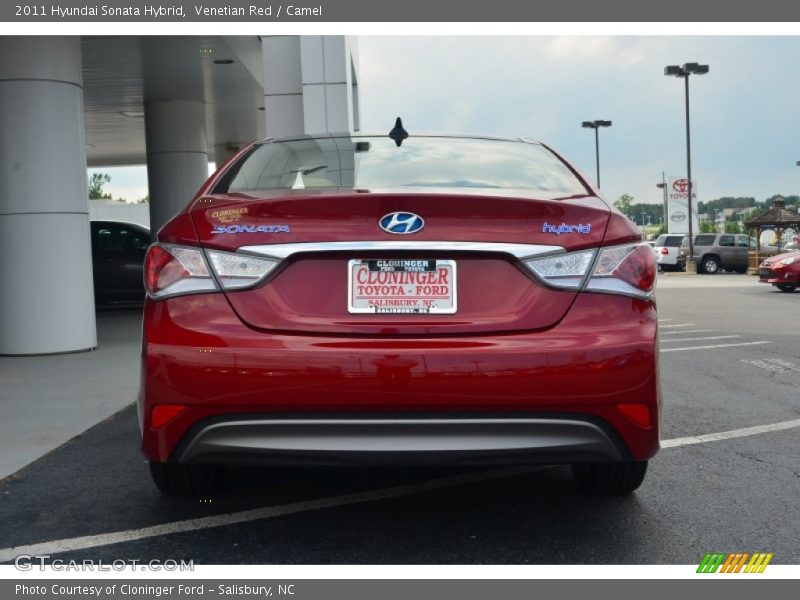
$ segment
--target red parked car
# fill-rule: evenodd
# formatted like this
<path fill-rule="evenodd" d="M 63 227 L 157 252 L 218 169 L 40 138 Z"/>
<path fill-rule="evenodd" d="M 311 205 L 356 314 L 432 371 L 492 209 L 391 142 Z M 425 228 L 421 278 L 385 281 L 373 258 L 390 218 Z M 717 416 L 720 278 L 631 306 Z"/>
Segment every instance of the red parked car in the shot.
<path fill-rule="evenodd" d="M 218 482 L 222 466 L 239 463 L 270 465 L 416 465 L 570 464 L 580 489 L 624 494 L 638 488 L 659 445 L 659 396 L 656 305 L 652 294 L 657 270 L 652 251 L 629 220 L 612 208 L 576 170 L 546 145 L 526 140 L 482 137 L 410 136 L 399 126 L 387 135 L 342 134 L 265 140 L 242 151 L 209 179 L 188 207 L 162 228 L 146 259 L 142 375 L 139 405 L 142 447 L 158 489 L 169 495 L 205 494 Z"/>
<path fill-rule="evenodd" d="M 783 292 L 793 292 L 800 284 L 800 251 L 796 250 L 791 252 L 779 254 L 766 259 L 759 265 L 759 281 L 773 285 Z"/>

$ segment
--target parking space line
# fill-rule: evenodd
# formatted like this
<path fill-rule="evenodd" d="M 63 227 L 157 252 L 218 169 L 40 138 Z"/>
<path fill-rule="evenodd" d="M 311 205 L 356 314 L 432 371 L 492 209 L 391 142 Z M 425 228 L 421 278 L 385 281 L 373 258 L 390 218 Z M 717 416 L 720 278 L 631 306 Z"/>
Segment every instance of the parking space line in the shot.
<path fill-rule="evenodd" d="M 686 330 L 674 331 L 660 332 L 661 335 L 680 335 L 692 333 L 705 333 L 713 331 L 709 329 L 699 329 L 697 330 Z"/>
<path fill-rule="evenodd" d="M 64 539 L 0 549 L 0 563 L 9 562 L 19 555 L 41 556 L 99 547 L 138 540 L 274 518 L 317 510 L 409 496 L 455 486 L 506 478 L 550 468 L 551 467 L 512 467 L 454 476 L 356 493 L 243 511 L 166 523 L 138 529 Z M 750 436 L 800 427 L 800 419 L 709 434 L 662 440 L 661 448 L 666 449 Z"/>
<path fill-rule="evenodd" d="M 238 524 L 322 509 L 408 496 L 449 487 L 511 477 L 549 468 L 528 466 L 497 469 L 442 478 L 356 493 L 292 503 L 206 517 L 171 522 L 138 529 L 64 539 L 8 548 L 0 548 L 0 563 L 12 561 L 18 555 L 48 555 L 98 547 L 173 534 L 189 532 L 221 526 Z"/>
<path fill-rule="evenodd" d="M 665 448 L 678 447 L 749 436 L 800 427 L 800 419 L 792 420 L 722 432 L 695 436 L 691 436 L 661 441 L 661 449 Z"/>
<path fill-rule="evenodd" d="M 746 342 L 726 344 L 708 345 L 687 347 L 673 348 L 660 349 L 660 353 L 692 350 L 710 349 L 732 347 L 770 344 L 773 342 L 767 341 L 756 341 L 754 342 Z"/>
<path fill-rule="evenodd" d="M 683 342 L 712 340 L 725 339 L 740 338 L 740 335 L 724 335 L 720 336 L 709 336 L 690 338 L 680 338 L 676 339 L 674 338 L 662 340 L 660 341 L 664 342 Z"/>
<path fill-rule="evenodd" d="M 662 325 L 661 324 L 660 329 L 673 328 L 677 328 L 695 326 L 695 324 L 693 323 L 687 323 L 685 324 L 676 324 Z"/>

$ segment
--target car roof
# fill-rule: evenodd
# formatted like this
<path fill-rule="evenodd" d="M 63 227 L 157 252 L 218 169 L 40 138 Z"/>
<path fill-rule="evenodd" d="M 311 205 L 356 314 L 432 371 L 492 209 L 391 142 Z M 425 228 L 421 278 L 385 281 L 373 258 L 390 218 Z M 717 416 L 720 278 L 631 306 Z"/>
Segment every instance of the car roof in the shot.
<path fill-rule="evenodd" d="M 285 142 L 315 139 L 352 138 L 364 138 L 389 137 L 388 133 L 384 131 L 379 132 L 375 131 L 369 132 L 360 131 L 356 132 L 330 132 L 315 134 L 311 134 L 264 138 L 257 143 Z M 537 140 L 525 137 L 512 137 L 482 134 L 462 134 L 439 132 L 418 132 L 413 134 L 409 133 L 409 138 L 419 137 L 432 138 L 469 139 L 499 141 L 534 144 L 542 144 Z"/>

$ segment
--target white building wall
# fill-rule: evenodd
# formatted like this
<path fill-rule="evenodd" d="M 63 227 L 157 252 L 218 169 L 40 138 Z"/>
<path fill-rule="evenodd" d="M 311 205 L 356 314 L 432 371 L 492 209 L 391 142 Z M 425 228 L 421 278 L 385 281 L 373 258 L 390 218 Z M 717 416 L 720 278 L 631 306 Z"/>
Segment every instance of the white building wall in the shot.
<path fill-rule="evenodd" d="M 118 202 L 110 203 L 98 200 L 91 200 L 89 203 L 89 213 L 90 221 L 115 221 L 131 223 L 150 228 L 150 209 L 149 204 L 145 203 L 140 204 L 122 203 Z"/>

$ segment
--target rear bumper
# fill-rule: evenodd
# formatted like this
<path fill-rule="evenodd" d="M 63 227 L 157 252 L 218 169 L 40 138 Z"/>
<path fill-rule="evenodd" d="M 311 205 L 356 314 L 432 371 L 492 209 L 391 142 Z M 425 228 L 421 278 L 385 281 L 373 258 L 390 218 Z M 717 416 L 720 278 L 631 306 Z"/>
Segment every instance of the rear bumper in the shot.
<path fill-rule="evenodd" d="M 578 418 L 466 418 L 457 415 L 446 418 L 318 418 L 282 419 L 245 417 L 214 420 L 193 427 L 173 454 L 173 460 L 185 464 L 248 463 L 279 465 L 428 465 L 535 464 L 559 462 L 597 462 L 620 461 L 629 457 L 627 450 L 612 430 L 600 423 Z"/>
<path fill-rule="evenodd" d="M 682 264 L 683 261 L 680 257 L 660 254 L 656 254 L 655 257 L 657 265 L 676 266 Z"/>
<path fill-rule="evenodd" d="M 468 453 L 481 462 L 504 462 L 500 454 L 527 454 L 526 461 L 565 462 L 607 459 L 613 455 L 607 443 L 586 442 L 594 428 L 571 424 L 569 434 L 554 435 L 552 425 L 562 420 L 594 424 L 604 433 L 613 432 L 613 446 L 637 461 L 652 457 L 659 448 L 660 391 L 658 381 L 657 316 L 653 301 L 601 294 L 579 294 L 565 318 L 551 329 L 507 334 L 415 337 L 318 336 L 256 331 L 243 324 L 220 293 L 173 298 L 145 304 L 142 371 L 139 411 L 143 453 L 152 461 L 222 459 L 236 461 L 235 454 L 250 455 L 246 460 L 273 462 L 288 449 L 269 445 L 272 432 L 285 441 L 289 425 L 268 425 L 278 419 L 322 419 L 332 427 L 318 437 L 339 437 L 346 456 L 338 458 L 314 442 L 308 449 L 297 448 L 301 455 L 319 454 L 323 461 L 356 462 L 381 459 L 422 460 L 418 453 L 440 454 L 425 447 L 440 436 L 454 446 L 441 452 Z M 398 426 L 375 423 L 357 431 L 351 424 L 343 434 L 339 419 L 383 419 L 479 419 L 468 427 L 479 445 L 472 448 L 463 434 L 464 421 L 453 424 L 426 422 L 400 427 L 405 450 L 390 458 L 390 450 L 358 451 L 354 459 L 353 439 L 365 435 L 377 444 L 382 433 Z M 180 404 L 184 411 L 162 426 L 153 428 L 149 420 L 154 406 Z M 198 437 L 198 427 L 243 419 L 255 421 L 248 434 L 241 424 L 210 428 L 190 455 L 183 456 L 190 443 Z M 623 411 L 620 404 L 645 406 L 650 422 L 643 426 Z M 253 452 L 238 452 L 242 439 L 252 437 Z M 291 431 L 303 438 L 303 427 L 292 425 Z M 506 425 L 490 419 L 502 418 L 515 421 Z M 509 448 L 509 436 L 520 447 Z M 520 442 L 520 427 L 527 431 Z M 412 442 L 423 444 L 415 451 Z"/>

